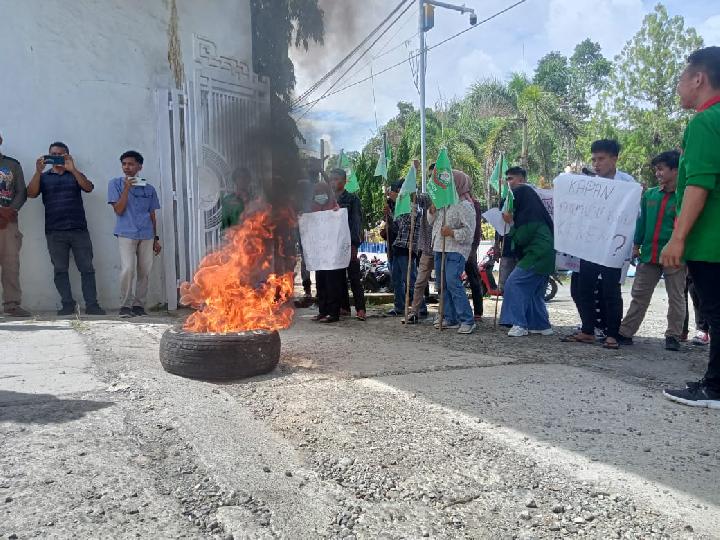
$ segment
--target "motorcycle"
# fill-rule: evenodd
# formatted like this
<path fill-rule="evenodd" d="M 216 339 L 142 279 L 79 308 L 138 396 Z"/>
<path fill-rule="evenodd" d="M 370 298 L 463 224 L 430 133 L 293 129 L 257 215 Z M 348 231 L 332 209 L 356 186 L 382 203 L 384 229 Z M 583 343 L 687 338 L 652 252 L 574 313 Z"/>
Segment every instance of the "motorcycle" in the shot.
<path fill-rule="evenodd" d="M 493 271 L 495 263 L 500 257 L 498 251 L 495 246 L 492 246 L 478 263 L 478 270 L 480 277 L 481 285 L 481 289 L 483 296 L 493 296 L 502 297 L 502 292 L 498 287 L 494 277 Z M 556 272 L 549 276 L 544 297 L 544 302 L 549 302 L 556 296 L 559 286 L 562 282 L 561 275 Z M 470 284 L 466 274 L 464 272 L 462 276 L 464 286 L 469 288 Z"/>
<path fill-rule="evenodd" d="M 364 253 L 359 256 L 360 265 L 361 281 L 366 292 L 387 292 L 391 287 L 391 274 L 387 262 L 383 261 L 376 257 L 371 260 Z"/>

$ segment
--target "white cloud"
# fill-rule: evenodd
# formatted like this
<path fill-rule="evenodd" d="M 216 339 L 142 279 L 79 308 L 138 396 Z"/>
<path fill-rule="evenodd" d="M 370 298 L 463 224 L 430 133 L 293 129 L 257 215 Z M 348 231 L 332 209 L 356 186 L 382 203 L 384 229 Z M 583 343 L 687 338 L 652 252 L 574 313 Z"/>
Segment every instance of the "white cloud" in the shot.
<path fill-rule="evenodd" d="M 463 91 L 479 79 L 492 78 L 496 78 L 502 75 L 501 71 L 495 63 L 492 57 L 484 51 L 477 49 L 462 57 L 457 62 L 457 70 L 460 75 L 462 89 Z"/>
<path fill-rule="evenodd" d="M 615 55 L 621 50 L 625 42 L 632 37 L 639 28 L 646 11 L 641 0 L 551 0 L 545 28 L 547 41 L 547 51 L 557 50 L 570 55 L 575 45 L 587 37 L 599 43 L 606 56 Z"/>
<path fill-rule="evenodd" d="M 698 32 L 703 37 L 706 47 L 711 45 L 720 46 L 720 15 L 714 15 L 705 20 L 698 28 Z"/>

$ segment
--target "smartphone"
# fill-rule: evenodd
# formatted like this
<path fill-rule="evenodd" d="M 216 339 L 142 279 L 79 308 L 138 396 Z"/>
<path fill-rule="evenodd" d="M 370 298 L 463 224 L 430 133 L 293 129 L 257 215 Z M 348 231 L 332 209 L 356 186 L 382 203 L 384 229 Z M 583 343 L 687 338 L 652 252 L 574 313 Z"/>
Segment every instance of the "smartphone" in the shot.
<path fill-rule="evenodd" d="M 65 163 L 65 158 L 64 156 L 52 155 L 45 155 L 44 158 L 44 162 L 45 164 L 56 165 L 64 165 Z"/>
<path fill-rule="evenodd" d="M 133 180 L 133 186 L 145 186 L 147 185 L 147 181 L 144 179 L 139 177 L 135 177 L 131 180 Z"/>

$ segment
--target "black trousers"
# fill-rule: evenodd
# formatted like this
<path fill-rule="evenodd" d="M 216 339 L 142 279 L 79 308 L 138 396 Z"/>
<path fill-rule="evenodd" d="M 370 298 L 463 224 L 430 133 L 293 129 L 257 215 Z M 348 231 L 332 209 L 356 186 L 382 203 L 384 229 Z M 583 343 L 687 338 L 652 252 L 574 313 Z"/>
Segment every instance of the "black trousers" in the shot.
<path fill-rule="evenodd" d="M 595 327 L 606 331 L 605 310 L 604 301 L 602 297 L 601 289 L 602 285 L 602 280 L 598 278 L 595 290 L 595 304 L 596 318 Z M 578 314 L 580 313 L 579 300 L 579 272 L 572 272 L 571 277 L 570 289 L 571 297 L 578 310 Z"/>
<path fill-rule="evenodd" d="M 583 333 L 592 335 L 597 322 L 596 295 L 598 276 L 602 277 L 602 284 L 599 288 L 605 311 L 606 336 L 618 339 L 619 329 L 623 314 L 623 304 L 620 285 L 621 269 L 607 267 L 581 259 L 577 288 L 578 298 L 577 306 L 581 317 Z"/>
<path fill-rule="evenodd" d="M 347 269 L 347 273 L 353 295 L 353 299 L 356 312 L 361 310 L 365 312 L 366 308 L 364 293 L 364 289 L 361 280 L 360 261 L 356 258 L 351 260 Z M 350 304 L 347 283 L 344 284 L 341 306 L 345 311 L 350 311 Z"/>
<path fill-rule="evenodd" d="M 331 270 L 316 271 L 317 302 L 319 309 L 319 315 L 324 316 L 339 317 L 341 303 L 342 303 L 343 289 L 347 295 L 347 290 L 345 278 L 345 269 Z"/>
<path fill-rule="evenodd" d="M 465 271 L 470 285 L 472 297 L 474 315 L 478 316 L 482 316 L 483 312 L 483 295 L 476 257 L 472 257 L 466 261 L 465 267 Z"/>
<path fill-rule="evenodd" d="M 709 326 L 710 339 L 709 352 L 709 362 L 705 377 L 708 387 L 716 391 L 720 391 L 720 287 L 718 287 L 718 277 L 720 273 L 720 263 L 688 261 L 687 266 L 700 301 L 700 309 Z"/>
<path fill-rule="evenodd" d="M 700 300 L 690 275 L 688 274 L 686 283 L 685 296 L 686 314 L 683 326 L 683 332 L 686 336 L 689 332 L 689 305 L 688 296 L 692 299 L 695 317 L 696 329 L 703 332 L 708 332 L 709 328 L 708 324 L 700 309 Z"/>

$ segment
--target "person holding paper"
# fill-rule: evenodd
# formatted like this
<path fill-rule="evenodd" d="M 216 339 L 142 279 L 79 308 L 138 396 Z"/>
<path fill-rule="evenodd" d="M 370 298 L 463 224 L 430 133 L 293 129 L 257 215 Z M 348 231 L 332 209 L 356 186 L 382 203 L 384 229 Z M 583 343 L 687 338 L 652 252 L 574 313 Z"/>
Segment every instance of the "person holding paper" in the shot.
<path fill-rule="evenodd" d="M 602 281 L 599 288 L 604 306 L 606 327 L 603 348 L 618 349 L 619 328 L 623 314 L 623 305 L 620 282 L 623 269 L 608 267 L 581 259 L 577 285 L 577 307 L 582 323 L 580 332 L 562 338 L 564 342 L 596 343 L 595 328 L 597 318 L 595 296 L 595 292 L 598 287 L 598 278 Z M 601 139 L 592 143 L 591 148 L 593 169 L 598 177 L 627 182 L 635 182 L 634 177 L 616 169 L 621 145 L 614 139 Z"/>
<path fill-rule="evenodd" d="M 335 197 L 340 208 L 346 208 L 348 213 L 348 221 L 351 238 L 351 257 L 347 272 L 353 294 L 353 298 L 356 311 L 356 319 L 366 321 L 366 309 L 364 291 L 360 274 L 360 265 L 358 257 L 358 249 L 362 241 L 362 214 L 361 201 L 356 194 L 348 192 L 345 188 L 347 181 L 347 174 L 344 169 L 336 168 L 329 173 L 329 184 L 334 189 Z M 341 309 L 349 314 L 350 310 L 349 297 L 346 285 L 344 289 Z"/>
<path fill-rule="evenodd" d="M 682 146 L 683 153 L 679 166 L 677 196 L 680 213 L 672 235 L 659 260 L 664 266 L 679 268 L 684 260 L 700 299 L 702 312 L 707 320 L 710 330 L 709 362 L 705 375 L 700 381 L 687 384 L 685 388 L 666 389 L 663 394 L 671 400 L 691 406 L 720 409 L 720 289 L 717 284 L 720 273 L 720 151 L 720 46 L 701 48 L 690 55 L 676 88 L 683 108 L 696 110 L 697 114 L 690 120 L 684 134 Z"/>
<path fill-rule="evenodd" d="M 676 187 L 680 153 L 674 150 L 661 153 L 652 160 L 659 186 L 646 190 L 641 199 L 641 211 L 636 224 L 633 252 L 633 257 L 640 258 L 638 264 L 631 292 L 632 300 L 627 313 L 621 323 L 618 340 L 620 344 L 632 344 L 632 339 L 642 323 L 659 280 L 664 276 L 664 283 L 668 297 L 667 328 L 665 335 L 665 350 L 679 351 L 681 334 L 686 311 L 685 297 L 686 275 L 685 264 L 678 268 L 663 267 L 660 263 L 660 253 L 670 238 L 676 217 Z"/>
<path fill-rule="evenodd" d="M 334 270 L 315 270 L 317 297 L 319 313 L 311 320 L 322 323 L 332 323 L 340 321 L 340 310 L 343 293 L 347 288 L 345 279 L 346 269 L 342 268 Z M 309 211 L 318 212 L 338 209 L 338 207 L 333 188 L 324 182 L 319 182 L 313 186 L 313 199 Z"/>
<path fill-rule="evenodd" d="M 511 216 L 506 215 L 506 220 L 514 223 L 504 242 L 511 242 L 513 251 L 518 257 L 517 264 L 506 280 L 500 320 L 501 325 L 511 327 L 508 333 L 509 337 L 519 337 L 526 336 L 530 333 L 549 335 L 553 333 L 544 299 L 545 292 L 549 276 L 555 269 L 555 256 L 553 234 L 553 222 L 545 206 L 533 188 L 527 185 L 519 185 L 512 190 L 514 206 Z"/>
<path fill-rule="evenodd" d="M 447 329 L 458 329 L 459 334 L 471 334 L 476 327 L 472 310 L 461 279 L 465 267 L 465 263 L 469 256 L 475 230 L 475 209 L 470 195 L 471 181 L 468 175 L 460 171 L 453 170 L 453 178 L 459 201 L 441 210 L 446 213 L 444 225 L 442 216 L 435 207 L 431 206 L 428 221 L 432 226 L 432 245 L 435 256 L 436 275 L 440 278 L 442 265 L 443 237 L 445 241 L 444 296 L 443 294 L 444 318 L 443 327 Z M 435 323 L 436 327 L 440 326 L 439 318 Z"/>

